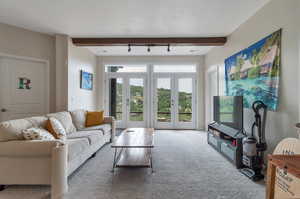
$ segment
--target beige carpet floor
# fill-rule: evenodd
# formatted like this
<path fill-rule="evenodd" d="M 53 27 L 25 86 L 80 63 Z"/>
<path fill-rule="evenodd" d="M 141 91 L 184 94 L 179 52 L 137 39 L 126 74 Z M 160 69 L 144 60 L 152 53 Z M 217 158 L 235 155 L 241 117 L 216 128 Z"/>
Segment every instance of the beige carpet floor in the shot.
<path fill-rule="evenodd" d="M 254 183 L 237 171 L 234 166 L 207 144 L 205 133 L 197 131 L 178 131 L 161 130 L 156 131 L 154 155 L 154 165 L 155 173 L 152 175 L 148 168 L 124 169 L 117 169 L 114 174 L 110 172 L 112 166 L 113 152 L 108 144 L 99 151 L 96 157 L 89 160 L 69 178 L 69 192 L 65 199 L 261 199 L 265 198 L 265 186 L 260 183 Z M 0 199 L 46 199 L 50 198 L 48 186 L 10 186 L 0 194 Z"/>

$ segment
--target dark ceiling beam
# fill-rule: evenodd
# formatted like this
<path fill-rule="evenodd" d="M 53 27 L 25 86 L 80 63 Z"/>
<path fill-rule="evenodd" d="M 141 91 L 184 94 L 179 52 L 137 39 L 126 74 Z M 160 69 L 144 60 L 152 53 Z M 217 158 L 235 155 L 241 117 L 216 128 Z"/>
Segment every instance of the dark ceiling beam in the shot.
<path fill-rule="evenodd" d="M 175 46 L 222 46 L 226 43 L 227 39 L 226 37 L 196 37 L 192 38 L 186 37 L 187 38 L 182 38 L 178 37 L 180 38 L 72 38 L 72 41 L 74 45 L 79 46 L 126 46 L 129 44 L 133 46 L 166 46 L 169 44 Z"/>

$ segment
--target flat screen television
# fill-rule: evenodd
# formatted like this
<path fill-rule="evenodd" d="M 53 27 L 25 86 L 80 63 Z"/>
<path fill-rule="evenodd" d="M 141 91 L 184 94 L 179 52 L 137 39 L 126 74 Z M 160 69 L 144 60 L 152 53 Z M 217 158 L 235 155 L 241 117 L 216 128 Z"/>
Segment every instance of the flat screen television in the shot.
<path fill-rule="evenodd" d="M 213 102 L 214 108 L 214 121 L 218 123 L 218 124 L 222 124 L 230 127 L 237 130 L 243 130 L 243 97 L 241 96 L 214 96 Z"/>

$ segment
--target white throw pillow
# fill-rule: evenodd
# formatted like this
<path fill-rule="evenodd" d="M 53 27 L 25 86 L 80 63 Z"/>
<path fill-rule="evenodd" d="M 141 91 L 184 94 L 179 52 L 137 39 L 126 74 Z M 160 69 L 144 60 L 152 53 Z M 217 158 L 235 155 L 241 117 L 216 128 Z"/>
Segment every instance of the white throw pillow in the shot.
<path fill-rule="evenodd" d="M 54 136 L 46 130 L 41 128 L 32 127 L 32 128 L 27 129 L 22 131 L 23 135 L 26 140 L 55 140 Z"/>
<path fill-rule="evenodd" d="M 73 123 L 72 122 L 72 118 L 70 113 L 68 112 L 59 112 L 57 113 L 53 113 L 46 115 L 50 118 L 53 117 L 57 119 L 60 122 L 64 128 L 67 134 L 71 133 L 76 132 L 76 129 Z"/>
<path fill-rule="evenodd" d="M 50 117 L 49 119 L 52 127 L 53 129 L 60 139 L 64 139 L 62 138 L 66 137 L 67 133 L 64 127 L 61 122 L 57 119 L 53 117 Z"/>

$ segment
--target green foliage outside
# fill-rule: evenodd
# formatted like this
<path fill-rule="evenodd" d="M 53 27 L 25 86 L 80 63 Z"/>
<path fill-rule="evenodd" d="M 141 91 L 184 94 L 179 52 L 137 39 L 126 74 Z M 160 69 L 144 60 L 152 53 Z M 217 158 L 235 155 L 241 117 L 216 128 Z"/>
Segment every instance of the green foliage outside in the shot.
<path fill-rule="evenodd" d="M 143 111 L 144 101 L 143 86 L 136 86 L 130 85 L 130 121 L 143 121 Z M 171 89 L 157 88 L 158 104 L 158 121 L 163 122 L 171 122 Z M 179 121 L 187 122 L 192 120 L 192 93 L 183 92 L 179 92 Z M 121 120 L 122 106 L 122 84 L 117 83 L 117 98 L 116 102 L 117 120 Z"/>

